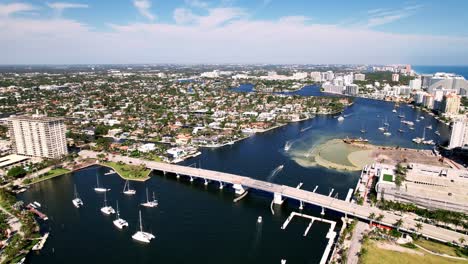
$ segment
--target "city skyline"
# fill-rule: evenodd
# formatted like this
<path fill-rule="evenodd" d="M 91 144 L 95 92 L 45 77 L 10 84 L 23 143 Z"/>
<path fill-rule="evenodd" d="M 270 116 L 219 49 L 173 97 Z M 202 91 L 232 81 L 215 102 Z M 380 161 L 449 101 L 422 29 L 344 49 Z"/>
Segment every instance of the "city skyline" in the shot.
<path fill-rule="evenodd" d="M 128 64 L 151 63 L 258 63 L 339 64 L 385 64 L 404 63 L 424 65 L 463 65 L 468 58 L 468 39 L 462 18 L 465 2 L 454 5 L 432 1 L 401 1 L 383 2 L 361 1 L 351 5 L 343 1 L 320 2 L 296 1 L 286 3 L 272 0 L 254 1 L 209 1 L 191 0 L 166 2 L 145 0 L 134 0 L 118 1 L 112 5 L 108 3 L 79 0 L 67 2 L 30 1 L 3 1 L 0 5 L 0 32 L 2 36 L 0 47 L 3 64 Z"/>

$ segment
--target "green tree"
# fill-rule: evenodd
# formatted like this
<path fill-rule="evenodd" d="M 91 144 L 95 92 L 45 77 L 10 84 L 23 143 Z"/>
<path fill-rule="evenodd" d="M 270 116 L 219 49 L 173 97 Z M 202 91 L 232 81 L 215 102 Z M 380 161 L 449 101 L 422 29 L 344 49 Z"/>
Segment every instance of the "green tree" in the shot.
<path fill-rule="evenodd" d="M 20 178 L 25 176 L 27 172 L 26 171 L 22 166 L 15 166 L 8 171 L 7 176 L 14 178 Z"/>

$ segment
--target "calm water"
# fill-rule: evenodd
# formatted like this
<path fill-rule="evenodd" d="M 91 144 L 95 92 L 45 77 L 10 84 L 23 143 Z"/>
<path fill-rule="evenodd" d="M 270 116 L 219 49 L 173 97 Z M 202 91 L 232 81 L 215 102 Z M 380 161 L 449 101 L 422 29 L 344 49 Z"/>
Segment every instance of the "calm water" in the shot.
<path fill-rule="evenodd" d="M 19 197 L 28 202 L 36 200 L 44 205 L 43 211 L 49 216 L 51 236 L 40 254 L 30 254 L 29 263 L 207 263 L 279 263 L 283 257 L 290 263 L 318 263 L 327 242 L 325 236 L 329 225 L 315 223 L 306 238 L 302 236 L 308 224 L 306 220 L 295 218 L 284 231 L 279 228 L 292 210 L 297 211 L 298 205 L 295 201 L 287 201 L 280 207 L 275 207 L 275 216 L 270 213 L 271 194 L 252 192 L 238 203 L 233 203 L 234 193 L 230 187 L 220 191 L 217 184 L 211 184 L 206 188 L 201 181 L 190 182 L 185 178 L 176 179 L 174 175 L 155 173 L 147 183 L 132 183 L 138 194 L 133 197 L 127 197 L 121 193 L 125 182 L 117 176 L 103 176 L 107 169 L 99 167 L 94 167 L 35 185 Z M 355 104 L 342 113 L 347 117 L 340 124 L 335 117 L 319 117 L 303 122 L 292 124 L 263 134 L 259 134 L 233 145 L 217 149 L 207 149 L 197 158 L 185 161 L 185 165 L 196 164 L 204 168 L 230 172 L 292 186 L 304 182 L 303 189 L 312 190 L 317 184 L 319 193 L 328 193 L 330 188 L 334 188 L 340 199 L 344 199 L 349 188 L 354 188 L 359 173 L 343 172 L 317 167 L 301 167 L 290 158 L 290 152 L 305 148 L 331 138 L 350 136 L 362 136 L 360 130 L 364 127 L 369 132 L 365 135 L 373 144 L 409 147 L 418 147 L 411 142 L 412 138 L 422 135 L 423 127 L 431 124 L 435 129 L 427 130 L 426 137 L 442 142 L 449 129 L 428 115 L 403 106 L 398 109 L 412 122 L 420 115 L 426 116 L 425 120 L 415 124 L 416 129 L 402 134 L 397 133 L 401 120 L 391 111 L 394 106 L 390 103 L 357 98 Z M 138 204 L 144 200 L 145 187 L 155 192 L 160 203 L 158 208 L 142 210 L 145 229 L 154 233 L 157 238 L 147 245 L 142 245 L 132 241 L 131 236 L 137 228 Z M 122 217 L 130 223 L 128 230 L 118 231 L 112 224 L 113 217 L 103 216 L 99 210 L 103 203 L 103 195 L 93 191 L 98 174 L 105 186 L 112 189 L 108 194 L 108 201 L 114 206 L 118 199 Z M 86 206 L 78 210 L 74 208 L 71 202 L 75 183 Z M 392 136 L 386 138 L 377 129 L 386 118 L 389 123 Z M 318 87 L 310 86 L 296 93 L 320 95 Z M 306 208 L 306 213 L 319 216 L 320 208 L 311 206 Z M 339 221 L 340 215 L 327 211 L 326 218 Z M 289 152 L 284 152 L 284 144 L 288 141 L 293 142 Z M 275 175 L 271 172 L 280 165 L 284 165 L 284 169 Z M 256 220 L 259 215 L 263 216 L 263 224 L 257 224 Z M 442 139 L 433 133 L 438 129 L 442 134 Z M 304 133 L 300 130 L 304 128 L 309 128 Z"/>

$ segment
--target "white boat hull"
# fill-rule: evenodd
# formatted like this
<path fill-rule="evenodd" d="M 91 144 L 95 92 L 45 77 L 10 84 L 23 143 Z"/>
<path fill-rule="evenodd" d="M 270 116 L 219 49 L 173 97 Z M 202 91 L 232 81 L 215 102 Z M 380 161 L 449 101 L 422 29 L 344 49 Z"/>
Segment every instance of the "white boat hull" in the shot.
<path fill-rule="evenodd" d="M 119 219 L 121 218 L 114 220 L 113 223 L 117 228 L 122 229 L 125 227 L 128 227 L 128 222 L 123 219 Z"/>
<path fill-rule="evenodd" d="M 75 199 L 73 199 L 72 202 L 76 208 L 81 208 L 79 207 L 83 206 L 83 203 L 81 199 L 77 198 Z"/>
<path fill-rule="evenodd" d="M 108 207 L 103 207 L 101 208 L 101 212 L 107 215 L 114 214 L 115 214 L 115 210 L 110 206 L 106 206 Z"/>
<path fill-rule="evenodd" d="M 136 194 L 136 190 L 129 190 L 122 192 L 127 195 L 135 195 Z"/>
<path fill-rule="evenodd" d="M 106 192 L 111 190 L 109 189 L 96 187 L 96 188 L 93 189 L 97 192 Z"/>
<path fill-rule="evenodd" d="M 151 240 L 155 238 L 155 236 L 149 233 L 141 231 L 137 231 L 132 237 L 133 239 L 138 241 L 141 242 L 146 243 L 150 243 Z"/>
<path fill-rule="evenodd" d="M 149 202 L 141 203 L 142 206 L 151 208 L 159 206 L 158 205 L 158 203 L 156 202 L 151 201 Z"/>

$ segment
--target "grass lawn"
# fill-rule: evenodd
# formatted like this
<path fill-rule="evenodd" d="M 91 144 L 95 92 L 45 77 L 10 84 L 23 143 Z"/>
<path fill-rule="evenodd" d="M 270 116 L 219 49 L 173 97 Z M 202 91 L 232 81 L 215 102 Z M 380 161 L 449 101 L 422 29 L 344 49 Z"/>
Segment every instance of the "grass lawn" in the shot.
<path fill-rule="evenodd" d="M 30 184 L 31 184 L 39 182 L 56 177 L 61 175 L 66 174 L 70 172 L 70 170 L 62 168 L 55 168 L 57 169 L 53 169 L 44 174 L 40 175 L 40 176 L 35 178 L 31 180 Z"/>
<path fill-rule="evenodd" d="M 444 244 L 439 243 L 428 240 L 422 239 L 418 240 L 414 243 L 426 249 L 436 253 L 459 257 L 456 253 L 456 248 L 448 246 Z"/>
<path fill-rule="evenodd" d="M 376 263 L 383 264 L 392 264 L 396 263 L 401 264 L 413 264 L 417 263 L 432 264 L 457 264 L 468 263 L 463 260 L 458 260 L 436 256 L 431 254 L 425 253 L 421 250 L 416 250 L 419 252 L 423 252 L 425 255 L 420 255 L 408 253 L 399 252 L 378 248 L 370 239 L 364 246 L 367 251 L 364 256 L 360 258 L 360 263 L 367 264 L 372 264 Z"/>
<path fill-rule="evenodd" d="M 139 167 L 141 166 L 135 165 L 121 164 L 114 162 L 103 162 L 100 164 L 110 167 L 116 171 L 122 178 L 130 180 L 145 180 L 149 179 L 149 176 L 148 176 L 151 171 L 150 169 Z"/>
<path fill-rule="evenodd" d="M 384 181 L 393 182 L 393 176 L 388 174 L 384 174 L 383 177 L 383 179 Z"/>

